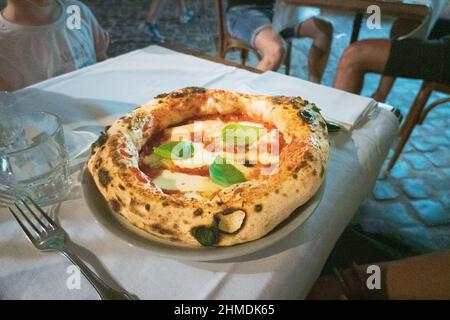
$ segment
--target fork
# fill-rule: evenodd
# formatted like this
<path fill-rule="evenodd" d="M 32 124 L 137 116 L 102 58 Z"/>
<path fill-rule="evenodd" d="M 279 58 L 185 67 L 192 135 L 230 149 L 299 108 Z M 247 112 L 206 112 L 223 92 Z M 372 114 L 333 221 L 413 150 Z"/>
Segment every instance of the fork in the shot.
<path fill-rule="evenodd" d="M 1 193 L 0 198 L 4 200 L 12 200 L 13 204 L 8 208 L 25 233 L 28 238 L 37 249 L 44 252 L 52 252 L 56 251 L 64 256 L 71 262 L 78 267 L 81 272 L 92 285 L 103 300 L 138 300 L 138 297 L 125 291 L 119 291 L 109 286 L 90 269 L 70 248 L 70 239 L 64 229 L 55 222 L 35 201 L 28 196 L 23 196 L 14 201 L 12 197 Z M 25 210 L 31 214 L 27 214 Z"/>

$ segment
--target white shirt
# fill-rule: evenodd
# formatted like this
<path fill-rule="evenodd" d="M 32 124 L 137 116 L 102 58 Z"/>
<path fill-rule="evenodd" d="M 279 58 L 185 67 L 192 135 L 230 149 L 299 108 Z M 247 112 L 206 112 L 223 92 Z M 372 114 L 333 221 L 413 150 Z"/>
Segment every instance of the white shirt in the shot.
<path fill-rule="evenodd" d="M 57 0 L 62 9 L 62 14 L 55 22 L 47 25 L 37 26 L 20 25 L 6 20 L 0 14 L 0 79 L 5 82 L 14 90 L 19 89 L 46 79 L 96 63 L 98 57 L 105 57 L 109 40 L 108 35 L 101 27 L 88 7 L 77 0 Z M 80 28 L 69 28 L 67 24 L 68 19 L 74 14 L 66 9 L 71 5 L 80 7 Z"/>

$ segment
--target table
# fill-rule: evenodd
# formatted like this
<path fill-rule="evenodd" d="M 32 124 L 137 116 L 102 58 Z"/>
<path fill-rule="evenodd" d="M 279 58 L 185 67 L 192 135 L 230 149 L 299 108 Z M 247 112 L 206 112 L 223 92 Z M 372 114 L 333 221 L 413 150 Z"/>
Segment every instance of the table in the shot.
<path fill-rule="evenodd" d="M 80 189 L 83 164 L 87 156 L 74 161 L 71 166 L 73 189 L 67 200 L 48 208 L 75 242 L 83 247 L 75 250 L 107 281 L 113 285 L 123 287 L 144 299 L 287 299 L 304 298 L 317 278 L 336 241 L 353 216 L 362 201 L 372 189 L 381 166 L 398 129 L 398 119 L 389 111 L 382 109 L 361 127 L 350 132 L 342 132 L 332 137 L 332 150 L 325 183 L 324 198 L 314 214 L 300 227 L 278 243 L 251 255 L 219 262 L 199 262 L 179 261 L 153 255 L 141 248 L 135 247 L 116 237 L 99 224 L 87 208 Z M 217 58 L 203 59 L 156 46 L 150 46 L 37 84 L 16 92 L 19 110 L 39 109 L 55 113 L 62 118 L 65 130 L 87 130 L 98 133 L 103 127 L 157 94 L 186 86 L 202 86 L 237 91 L 240 86 L 259 77 L 258 73 L 236 67 L 227 63 L 217 63 Z M 81 278 L 80 288 L 70 289 L 65 285 L 71 278 L 70 264 L 56 253 L 40 253 L 27 241 L 23 232 L 5 209 L 0 209 L 0 299 L 98 299 L 97 295 L 85 279 Z"/>
<path fill-rule="evenodd" d="M 324 9 L 347 11 L 354 12 L 355 14 L 351 39 L 351 43 L 355 42 L 358 38 L 361 26 L 363 15 L 367 13 L 367 8 L 372 5 L 376 5 L 380 7 L 382 15 L 385 15 L 420 21 L 424 20 L 430 14 L 430 8 L 422 2 L 415 0 L 393 1 L 395 0 L 342 0 L 338 1 L 320 0 L 282 0 L 286 3 L 291 5 L 316 7 Z"/>

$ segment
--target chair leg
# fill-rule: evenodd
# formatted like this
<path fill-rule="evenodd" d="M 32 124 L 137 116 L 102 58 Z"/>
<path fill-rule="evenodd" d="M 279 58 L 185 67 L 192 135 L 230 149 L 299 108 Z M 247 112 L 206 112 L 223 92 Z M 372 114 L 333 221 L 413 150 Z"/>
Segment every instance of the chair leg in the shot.
<path fill-rule="evenodd" d="M 440 99 L 434 102 L 425 108 L 421 115 L 419 120 L 419 124 L 422 124 L 429 112 L 436 107 L 442 104 L 450 102 L 450 98 L 442 98 L 444 99 Z"/>
<path fill-rule="evenodd" d="M 248 58 L 248 50 L 244 49 L 241 49 L 240 52 L 241 63 L 244 67 L 246 64 L 246 62 Z"/>
<path fill-rule="evenodd" d="M 285 64 L 285 74 L 288 75 L 290 74 L 291 64 L 291 58 L 292 46 L 292 42 L 288 42 L 287 47 L 284 64 Z"/>
<path fill-rule="evenodd" d="M 400 136 L 400 140 L 398 145 L 387 167 L 387 173 L 388 171 L 389 173 L 396 163 L 404 147 L 409 139 L 410 136 L 415 126 L 415 122 L 413 125 L 408 127 L 407 132 L 406 130 L 402 136 Z"/>
<path fill-rule="evenodd" d="M 428 83 L 424 82 L 411 107 L 406 118 L 404 123 L 400 129 L 399 136 L 403 136 L 405 132 L 407 132 L 410 126 L 414 127 L 416 123 L 418 123 L 421 114 L 431 94 L 432 90 Z"/>
<path fill-rule="evenodd" d="M 412 132 L 417 123 L 419 123 L 420 117 L 427 101 L 430 96 L 432 91 L 431 86 L 424 82 L 421 88 L 412 105 L 404 124 L 401 129 L 399 134 L 400 140 L 398 145 L 389 163 L 387 168 L 387 172 L 390 172 L 393 167 L 398 159 Z"/>

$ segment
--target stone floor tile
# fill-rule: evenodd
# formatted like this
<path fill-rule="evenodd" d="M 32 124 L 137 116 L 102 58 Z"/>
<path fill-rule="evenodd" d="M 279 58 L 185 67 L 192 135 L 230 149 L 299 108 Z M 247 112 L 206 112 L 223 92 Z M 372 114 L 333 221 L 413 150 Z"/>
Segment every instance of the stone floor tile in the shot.
<path fill-rule="evenodd" d="M 429 158 L 420 153 L 411 153 L 409 154 L 402 154 L 402 158 L 408 161 L 413 168 L 417 170 L 424 170 L 432 168 L 432 164 Z"/>
<path fill-rule="evenodd" d="M 408 196 L 409 197 L 413 199 L 423 198 L 427 198 L 430 194 L 430 190 L 428 186 L 420 179 L 402 179 L 401 182 L 402 188 L 403 190 Z"/>
<path fill-rule="evenodd" d="M 410 141 L 411 143 L 418 151 L 423 152 L 433 151 L 438 147 L 431 142 L 425 141 L 425 139 L 421 137 L 417 137 L 416 139 L 411 139 Z"/>
<path fill-rule="evenodd" d="M 425 200 L 417 200 L 411 201 L 411 204 L 414 208 L 418 215 L 424 222 L 427 226 L 431 227 L 450 224 L 450 211 L 445 209 L 443 205 L 436 201 L 429 199 Z"/>
<path fill-rule="evenodd" d="M 408 177 L 410 173 L 410 165 L 405 161 L 401 159 L 399 159 L 391 170 L 390 175 L 395 178 L 398 179 Z"/>
<path fill-rule="evenodd" d="M 440 170 L 435 170 L 431 171 L 427 171 L 423 173 L 420 177 L 437 192 L 439 192 L 443 190 L 450 190 L 450 178 L 444 173 L 440 172 Z"/>
<path fill-rule="evenodd" d="M 442 203 L 445 209 L 447 209 L 448 212 L 450 212 L 450 194 L 449 189 L 444 189 L 444 190 L 439 197 L 440 202 Z"/>
<path fill-rule="evenodd" d="M 397 226 L 412 226 L 418 223 L 413 217 L 413 213 L 409 211 L 407 207 L 403 204 L 399 202 L 394 202 L 396 203 L 392 203 L 380 205 L 378 215 L 379 218 L 384 220 Z M 373 214 L 372 217 L 376 217 Z"/>
<path fill-rule="evenodd" d="M 394 199 L 398 197 L 398 194 L 393 185 L 388 181 L 386 181 L 378 180 L 373 191 L 373 194 L 376 200 L 389 200 Z"/>
<path fill-rule="evenodd" d="M 446 147 L 441 147 L 437 150 L 432 152 L 428 152 L 424 154 L 435 166 L 440 167 L 445 167 L 450 166 L 450 148 Z"/>

